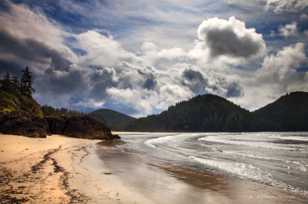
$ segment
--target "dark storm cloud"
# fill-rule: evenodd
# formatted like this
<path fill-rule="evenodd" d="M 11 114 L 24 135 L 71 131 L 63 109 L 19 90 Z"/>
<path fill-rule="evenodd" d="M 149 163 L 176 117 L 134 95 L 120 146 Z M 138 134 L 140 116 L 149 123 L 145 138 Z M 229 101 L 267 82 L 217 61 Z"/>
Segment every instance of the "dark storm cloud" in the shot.
<path fill-rule="evenodd" d="M 225 30 L 221 30 L 215 29 L 217 30 L 212 30 L 207 33 L 207 36 L 206 41 L 209 46 L 211 49 L 211 55 L 213 56 L 228 55 L 238 57 L 249 57 L 255 54 L 260 50 L 261 46 L 258 44 L 252 39 L 248 37 L 239 38 L 234 32 L 234 31 L 226 29 Z"/>
<path fill-rule="evenodd" d="M 106 89 L 110 87 L 114 86 L 117 84 L 115 80 L 113 79 L 115 75 L 115 74 L 114 70 L 109 68 L 109 69 L 102 67 L 94 66 L 90 66 L 95 69 L 94 73 L 90 75 L 90 81 L 92 84 L 92 88 L 90 94 L 91 97 L 97 99 L 102 99 L 106 97 Z"/>
<path fill-rule="evenodd" d="M 182 83 L 190 88 L 194 93 L 199 94 L 204 94 L 205 90 L 206 87 L 208 83 L 206 79 L 203 76 L 201 72 L 190 69 L 186 69 L 182 74 L 183 79 Z"/>
<path fill-rule="evenodd" d="M 153 75 L 151 75 L 152 77 L 146 79 L 143 86 L 145 89 L 152 90 L 155 88 L 157 83 Z"/>
<path fill-rule="evenodd" d="M 21 74 L 21 70 L 26 67 L 24 67 L 21 65 L 15 62 L 10 61 L 6 60 L 1 60 L 0 58 L 0 77 L 1 75 L 3 76 L 6 72 L 7 74 L 7 72 L 16 76 L 19 76 Z"/>
<path fill-rule="evenodd" d="M 81 71 L 75 70 L 65 70 L 59 71 L 50 68 L 46 70 L 44 75 L 42 75 L 38 76 L 36 81 L 35 82 L 35 87 L 40 93 L 44 95 L 45 94 L 68 95 L 73 93 L 77 91 L 81 92 L 86 91 L 87 86 L 85 77 L 83 77 L 84 72 L 83 74 Z"/>
<path fill-rule="evenodd" d="M 243 93 L 243 88 L 237 83 L 234 82 L 230 84 L 227 90 L 226 97 L 238 97 L 243 96 L 244 92 Z"/>
<path fill-rule="evenodd" d="M 212 18 L 204 21 L 199 27 L 198 32 L 198 36 L 200 40 L 204 41 L 205 46 L 209 48 L 210 53 L 212 57 L 216 57 L 224 55 L 233 57 L 246 58 L 252 57 L 257 55 L 263 52 L 265 45 L 262 35 L 259 34 L 253 29 L 246 28 L 245 22 L 239 20 L 234 17 L 230 17 L 228 20 L 217 18 Z"/>
<path fill-rule="evenodd" d="M 16 38 L 7 32 L 3 31 L 0 31 L 0 45 L 1 43 L 0 52 L 0 57 L 2 53 L 6 55 L 9 54 L 15 56 L 17 62 L 21 59 L 26 61 L 40 63 L 45 64 L 49 60 L 51 60 L 51 66 L 58 69 L 62 69 L 66 68 L 70 65 L 70 61 L 64 58 L 60 53 L 55 50 L 50 48 L 42 43 L 39 42 L 32 39 L 20 39 Z"/>
<path fill-rule="evenodd" d="M 153 74 L 153 73 L 141 71 L 142 70 L 138 70 L 138 72 L 137 73 L 141 75 L 144 79 L 142 86 L 144 88 L 149 90 L 153 90 L 156 86 L 157 85 L 157 81 L 154 75 Z"/>

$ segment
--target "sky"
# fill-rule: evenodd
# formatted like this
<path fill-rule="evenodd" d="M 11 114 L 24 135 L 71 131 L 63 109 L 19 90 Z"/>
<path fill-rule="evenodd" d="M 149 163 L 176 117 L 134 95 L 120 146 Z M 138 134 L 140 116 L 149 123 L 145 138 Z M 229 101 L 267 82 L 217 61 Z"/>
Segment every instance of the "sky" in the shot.
<path fill-rule="evenodd" d="M 308 91 L 308 0 L 300 0 L 154 0 L 46 0 L 42 1 L 32 0 L 0 0 L 0 75 L 9 72 L 18 76 L 25 66 L 29 66 L 34 78 L 35 98 L 42 104 L 84 111 L 89 111 L 101 108 L 108 108 L 138 117 L 159 113 L 175 103 L 189 99 L 197 95 L 210 93 L 224 97 L 242 107 L 252 111 L 273 101 L 282 95 L 294 91 Z"/>

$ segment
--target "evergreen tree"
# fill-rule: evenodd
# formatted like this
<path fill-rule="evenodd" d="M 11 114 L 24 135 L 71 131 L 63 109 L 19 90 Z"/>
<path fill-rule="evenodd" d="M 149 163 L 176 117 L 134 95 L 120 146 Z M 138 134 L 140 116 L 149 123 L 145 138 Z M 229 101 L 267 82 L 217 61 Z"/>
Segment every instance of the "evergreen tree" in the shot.
<path fill-rule="evenodd" d="M 32 87 L 32 75 L 29 69 L 29 67 L 27 67 L 21 72 L 23 73 L 21 78 L 20 85 L 21 92 L 26 95 L 31 96 L 34 91 L 35 91 Z"/>
<path fill-rule="evenodd" d="M 11 76 L 9 72 L 6 72 L 6 73 L 2 81 L 2 88 L 5 90 L 9 90 L 11 87 Z"/>

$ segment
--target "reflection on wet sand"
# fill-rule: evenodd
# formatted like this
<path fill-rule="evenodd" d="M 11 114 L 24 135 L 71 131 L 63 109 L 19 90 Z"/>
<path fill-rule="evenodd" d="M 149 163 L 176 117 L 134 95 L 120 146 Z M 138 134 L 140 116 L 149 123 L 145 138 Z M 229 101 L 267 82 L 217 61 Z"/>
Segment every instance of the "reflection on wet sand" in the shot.
<path fill-rule="evenodd" d="M 181 204 L 193 203 L 222 204 L 236 203 L 240 204 L 253 203 L 251 204 L 268 203 L 306 203 L 305 199 L 269 186 L 245 180 L 205 171 L 191 166 L 180 166 L 171 164 L 167 162 L 151 158 L 144 154 L 127 150 L 128 149 L 109 146 L 99 146 L 97 150 L 98 155 L 104 162 L 106 166 L 111 172 L 122 180 L 125 186 L 142 195 L 155 203 L 166 204 L 174 203 Z"/>

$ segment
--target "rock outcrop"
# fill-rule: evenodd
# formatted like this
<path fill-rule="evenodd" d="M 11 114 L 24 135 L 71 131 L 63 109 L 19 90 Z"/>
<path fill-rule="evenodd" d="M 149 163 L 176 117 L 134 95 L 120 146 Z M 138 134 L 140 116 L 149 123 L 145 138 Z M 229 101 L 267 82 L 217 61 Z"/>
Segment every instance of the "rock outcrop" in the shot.
<path fill-rule="evenodd" d="M 74 116 L 72 117 L 46 117 L 46 119 L 48 123 L 48 130 L 49 134 L 61 134 L 73 137 L 81 138 L 94 139 L 103 139 L 108 140 L 113 139 L 117 139 L 120 137 L 112 134 L 110 129 L 107 127 L 102 123 L 88 116 Z"/>
<path fill-rule="evenodd" d="M 22 135 L 32 137 L 46 137 L 48 124 L 46 120 L 42 118 L 27 115 L 17 112 L 14 112 L 10 113 L 5 113 L 0 114 L 0 132 L 5 134 L 9 134 Z"/>
<path fill-rule="evenodd" d="M 116 135 L 113 135 L 110 130 L 105 124 L 90 117 L 82 114 L 78 115 L 79 114 L 74 115 L 69 112 L 63 112 L 63 115 L 55 114 L 52 116 L 45 114 L 41 107 L 31 96 L 22 94 L 19 90 L 7 90 L 0 87 L 0 133 L 9 134 L 22 135 L 32 137 L 45 137 L 49 134 L 60 134 L 72 137 L 109 140 L 120 138 Z"/>

